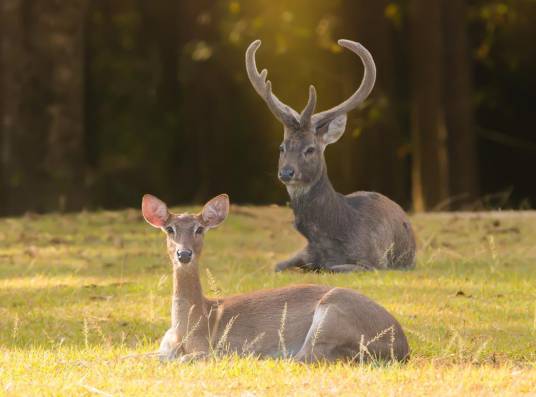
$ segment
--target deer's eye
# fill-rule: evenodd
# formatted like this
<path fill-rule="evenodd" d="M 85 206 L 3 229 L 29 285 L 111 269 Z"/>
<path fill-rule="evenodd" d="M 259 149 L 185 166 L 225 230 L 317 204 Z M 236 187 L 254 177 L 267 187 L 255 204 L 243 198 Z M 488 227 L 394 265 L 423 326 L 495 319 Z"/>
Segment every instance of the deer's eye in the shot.
<path fill-rule="evenodd" d="M 195 234 L 198 235 L 199 235 L 203 234 L 205 230 L 203 226 L 198 226 L 195 230 Z"/>
<path fill-rule="evenodd" d="M 306 154 L 304 155 L 309 155 L 315 152 L 315 147 L 313 146 L 311 146 L 307 148 L 304 153 Z"/>
<path fill-rule="evenodd" d="M 169 234 L 173 234 L 174 232 L 174 228 L 171 226 L 167 226 L 165 229 L 165 231 Z"/>
<path fill-rule="evenodd" d="M 284 144 L 282 144 L 279 146 L 279 150 L 281 153 L 285 152 L 285 148 Z"/>

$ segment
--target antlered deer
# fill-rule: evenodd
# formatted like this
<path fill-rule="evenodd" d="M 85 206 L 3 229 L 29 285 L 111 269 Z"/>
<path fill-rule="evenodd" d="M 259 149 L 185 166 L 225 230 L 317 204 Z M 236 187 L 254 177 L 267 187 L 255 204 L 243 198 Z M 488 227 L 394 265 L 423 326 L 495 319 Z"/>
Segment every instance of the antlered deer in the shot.
<path fill-rule="evenodd" d="M 327 270 L 335 272 L 345 272 L 375 268 L 413 268 L 415 264 L 415 239 L 409 219 L 400 206 L 379 193 L 359 191 L 345 196 L 335 191 L 328 177 L 324 154 L 326 146 L 337 141 L 344 134 L 347 118 L 346 113 L 354 109 L 368 97 L 375 83 L 376 70 L 372 56 L 361 44 L 347 40 L 339 40 L 339 44 L 357 54 L 364 64 L 364 75 L 362 83 L 352 96 L 337 106 L 319 113 L 314 113 L 316 104 L 316 89 L 310 85 L 308 103 L 300 114 L 280 101 L 272 92 L 271 81 L 266 81 L 267 69 L 259 73 L 256 65 L 255 54 L 262 42 L 257 39 L 246 50 L 246 67 L 248 76 L 257 93 L 262 97 L 274 115 L 284 126 L 284 138 L 280 148 L 278 177 L 287 187 L 295 217 L 295 227 L 308 241 L 307 246 L 293 257 L 276 265 L 276 272 L 293 267 L 314 270 Z"/>
<path fill-rule="evenodd" d="M 162 359 L 179 359 L 183 361 L 204 357 L 215 351 L 226 353 L 251 354 L 262 357 L 289 357 L 302 362 L 369 359 L 394 360 L 402 361 L 408 359 L 409 349 L 405 335 L 397 320 L 382 307 L 354 290 L 316 285 L 298 285 L 215 299 L 204 298 L 199 277 L 198 266 L 205 232 L 221 224 L 229 213 L 229 200 L 227 195 L 219 195 L 208 202 L 199 214 L 173 214 L 169 212 L 165 203 L 150 195 L 144 195 L 142 203 L 143 215 L 147 222 L 166 233 L 168 251 L 173 267 L 173 288 L 171 328 L 167 331 L 161 343 L 159 354 Z"/>

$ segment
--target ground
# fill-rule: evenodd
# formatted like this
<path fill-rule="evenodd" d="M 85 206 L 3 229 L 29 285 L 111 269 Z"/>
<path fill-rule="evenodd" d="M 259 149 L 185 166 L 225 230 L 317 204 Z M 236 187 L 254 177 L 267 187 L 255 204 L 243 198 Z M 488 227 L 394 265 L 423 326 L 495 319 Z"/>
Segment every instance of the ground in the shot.
<path fill-rule="evenodd" d="M 0 395 L 37 396 L 109 395 L 118 396 L 188 395 L 277 396 L 308 395 L 407 395 L 536 395 L 536 212 L 508 212 L 416 215 L 412 217 L 419 244 L 417 267 L 414 271 L 388 271 L 338 275 L 291 272 L 274 274 L 272 266 L 303 246 L 303 239 L 291 228 L 292 213 L 285 207 L 232 207 L 229 219 L 221 227 L 208 233 L 201 263 L 201 274 L 206 295 L 232 294 L 302 282 L 309 282 L 354 288 L 377 301 L 394 314 L 407 332 L 413 356 L 407 365 L 352 365 L 344 364 L 305 366 L 285 360 L 257 360 L 253 358 L 216 358 L 191 364 L 161 364 L 151 355 L 169 324 L 171 269 L 165 253 L 164 234 L 144 223 L 138 210 L 37 216 L 30 214 L 23 217 L 0 220 Z"/>

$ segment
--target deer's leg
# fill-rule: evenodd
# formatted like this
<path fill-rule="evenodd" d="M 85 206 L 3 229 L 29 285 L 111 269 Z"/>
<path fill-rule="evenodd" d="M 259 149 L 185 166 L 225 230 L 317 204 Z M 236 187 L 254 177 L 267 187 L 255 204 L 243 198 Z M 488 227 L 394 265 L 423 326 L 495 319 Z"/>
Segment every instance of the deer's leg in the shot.
<path fill-rule="evenodd" d="M 158 353 L 158 356 L 161 362 L 178 360 L 184 363 L 206 358 L 208 349 L 205 342 L 199 338 L 194 338 L 186 344 L 188 348 L 186 351 L 194 351 L 190 353 L 185 352 L 185 346 L 181 343 L 177 334 L 177 330 L 171 327 L 166 333 L 162 339 Z"/>
<path fill-rule="evenodd" d="M 360 265 L 356 264 L 343 264 L 341 265 L 335 265 L 328 268 L 329 271 L 336 273 L 361 272 L 364 271 L 369 271 L 373 270 L 373 268 L 369 266 Z"/>
<path fill-rule="evenodd" d="M 182 353 L 182 349 L 178 339 L 177 332 L 174 328 L 170 328 L 165 334 L 161 342 L 159 347 L 158 356 L 161 361 L 171 361 L 177 359 Z"/>
<path fill-rule="evenodd" d="M 195 352 L 187 354 L 182 355 L 179 360 L 182 363 L 190 363 L 196 361 L 204 360 L 208 358 L 208 354 L 205 352 L 199 351 L 201 352 Z"/>
<path fill-rule="evenodd" d="M 360 334 L 364 333 L 365 341 L 372 339 L 367 330 L 359 327 L 350 312 L 356 309 L 348 305 L 349 300 L 348 291 L 338 288 L 333 288 L 321 298 L 314 312 L 312 322 L 301 348 L 294 357 L 298 361 L 310 363 L 320 361 L 353 361 L 356 357 L 356 352 L 359 352 L 360 342 Z M 383 344 L 383 339 L 368 347 L 374 355 L 386 349 L 380 349 L 378 343 Z"/>
<path fill-rule="evenodd" d="M 294 357 L 295 360 L 307 363 L 322 361 L 351 360 L 353 352 L 349 350 L 345 330 L 351 328 L 351 324 L 347 324 L 336 305 L 333 304 L 327 303 L 320 303 L 315 310 L 311 326 L 300 350 Z"/>
<path fill-rule="evenodd" d="M 306 265 L 308 256 L 306 250 L 302 250 L 290 259 L 280 262 L 276 265 L 275 270 L 276 272 L 280 272 L 293 267 L 300 267 Z"/>

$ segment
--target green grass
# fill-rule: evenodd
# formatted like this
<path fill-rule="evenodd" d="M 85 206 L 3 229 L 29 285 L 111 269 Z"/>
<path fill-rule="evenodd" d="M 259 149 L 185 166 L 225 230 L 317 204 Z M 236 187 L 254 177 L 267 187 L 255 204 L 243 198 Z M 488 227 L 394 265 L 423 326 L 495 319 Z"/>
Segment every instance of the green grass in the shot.
<path fill-rule="evenodd" d="M 310 282 L 355 288 L 382 304 L 396 316 L 408 334 L 413 355 L 408 365 L 362 366 L 344 364 L 305 366 L 287 361 L 229 357 L 190 364 L 163 364 L 144 354 L 155 350 L 169 323 L 171 270 L 165 251 L 164 235 L 143 222 L 137 210 L 24 217 L 0 220 L 0 394 L 25 396 L 46 395 L 112 395 L 116 396 L 183 395 L 283 396 L 288 395 L 505 395 L 536 394 L 536 213 L 445 214 L 413 216 L 419 243 L 417 270 L 406 272 L 390 271 L 340 275 L 290 273 L 274 274 L 272 265 L 300 248 L 304 241 L 292 227 L 290 210 L 279 207 L 233 207 L 227 223 L 207 235 L 200 268 L 206 295 L 210 295 L 206 274 L 209 268 L 223 294 L 232 294 L 302 282 Z"/>

